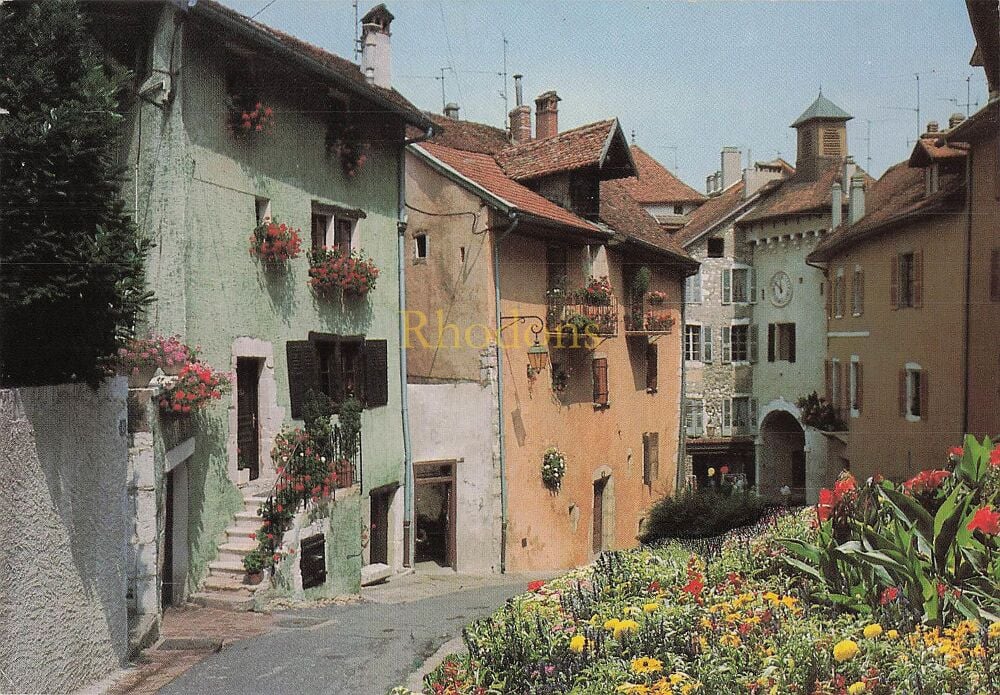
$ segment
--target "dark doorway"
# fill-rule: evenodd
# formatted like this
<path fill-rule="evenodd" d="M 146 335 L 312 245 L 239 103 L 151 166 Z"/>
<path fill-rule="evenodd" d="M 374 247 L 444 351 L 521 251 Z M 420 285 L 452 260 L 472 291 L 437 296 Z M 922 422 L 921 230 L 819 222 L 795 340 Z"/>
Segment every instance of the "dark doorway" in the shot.
<path fill-rule="evenodd" d="M 781 487 L 788 486 L 791 493 L 790 501 L 795 504 L 804 502 L 806 494 L 807 463 L 805 449 L 805 434 L 802 426 L 794 415 L 784 410 L 777 410 L 768 414 L 763 420 L 760 427 L 759 465 L 760 469 L 759 489 L 762 495 L 776 499 L 782 498 Z"/>
<path fill-rule="evenodd" d="M 607 478 L 603 478 L 594 482 L 593 487 L 594 491 L 593 508 L 593 530 L 592 549 L 594 553 L 600 553 L 604 548 L 603 540 L 604 530 L 604 495 L 607 484 Z"/>
<path fill-rule="evenodd" d="M 415 562 L 430 561 L 444 567 L 455 567 L 455 523 L 456 503 L 454 491 L 454 462 L 429 462 L 415 465 L 414 471 L 415 481 L 415 515 L 416 519 Z"/>
<path fill-rule="evenodd" d="M 322 585 L 327 577 L 325 555 L 325 536 L 321 533 L 302 540 L 301 545 L 300 567 L 303 589 L 307 589 Z"/>
<path fill-rule="evenodd" d="M 805 452 L 801 450 L 792 451 L 792 487 L 796 489 L 804 489 L 806 486 L 806 459 Z"/>
<path fill-rule="evenodd" d="M 257 358 L 237 357 L 237 431 L 238 469 L 249 469 L 250 480 L 256 480 L 260 474 L 259 435 L 259 377 L 263 360 Z"/>
<path fill-rule="evenodd" d="M 165 608 L 172 604 L 173 594 L 173 559 L 174 551 L 173 547 L 174 507 L 174 472 L 170 471 L 165 476 L 165 500 L 164 521 L 165 527 L 162 566 L 160 574 L 161 580 L 161 606 Z"/>
<path fill-rule="evenodd" d="M 389 515 L 391 502 L 396 489 L 395 485 L 371 491 L 370 496 L 370 509 L 371 527 L 369 544 L 370 564 L 388 564 L 388 549 L 390 521 Z"/>

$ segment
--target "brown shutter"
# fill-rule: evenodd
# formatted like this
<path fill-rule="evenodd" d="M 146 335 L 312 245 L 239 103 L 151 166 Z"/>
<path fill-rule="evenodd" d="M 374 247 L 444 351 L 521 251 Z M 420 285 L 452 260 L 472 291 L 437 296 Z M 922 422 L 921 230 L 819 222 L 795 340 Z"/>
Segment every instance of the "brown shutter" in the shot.
<path fill-rule="evenodd" d="M 901 369 L 899 373 L 898 392 L 898 403 L 899 413 L 901 417 L 905 417 L 907 414 L 907 372 L 905 369 Z"/>
<path fill-rule="evenodd" d="M 846 272 L 845 270 L 845 276 L 838 278 L 838 282 L 840 315 L 845 316 L 849 315 L 846 299 L 846 289 L 847 285 Z"/>
<path fill-rule="evenodd" d="M 922 251 L 916 251 L 913 255 L 913 287 L 912 294 L 913 306 L 918 308 L 922 307 L 923 291 L 923 256 Z"/>
<path fill-rule="evenodd" d="M 286 352 L 289 388 L 289 396 L 291 415 L 292 419 L 300 419 L 306 395 L 310 390 L 320 391 L 319 376 L 318 354 L 313 343 L 308 341 L 287 341 L 286 346 Z"/>
<path fill-rule="evenodd" d="M 839 406 L 841 417 L 846 420 L 850 414 L 850 395 L 849 391 L 850 381 L 850 362 L 842 363 L 840 380 L 842 385 L 839 394 L 840 404 Z"/>
<path fill-rule="evenodd" d="M 894 310 L 899 308 L 899 276 L 900 258 L 898 254 L 892 257 L 891 265 L 890 284 L 890 308 Z"/>
<path fill-rule="evenodd" d="M 768 326 L 768 336 L 767 359 L 768 362 L 775 362 L 775 354 L 776 324 L 770 323 Z"/>
<path fill-rule="evenodd" d="M 990 297 L 991 301 L 1000 301 L 1000 248 L 993 248 L 991 255 L 990 286 Z M 1000 175 L 996 178 L 1000 181 Z"/>
<path fill-rule="evenodd" d="M 864 271 L 860 270 L 857 275 L 857 280 L 859 284 L 858 293 L 858 311 L 859 315 L 864 314 Z"/>
<path fill-rule="evenodd" d="M 832 364 L 831 360 L 825 360 L 824 366 L 825 370 L 825 388 L 826 400 L 831 406 L 835 407 L 831 400 L 833 390 L 832 373 Z"/>
<path fill-rule="evenodd" d="M 646 353 L 646 389 L 652 391 L 657 391 L 658 371 L 658 352 L 656 343 L 648 343 Z"/>
<path fill-rule="evenodd" d="M 929 416 L 929 376 L 927 370 L 921 370 L 919 374 L 920 400 L 920 417 L 925 420 L 927 420 Z"/>
<path fill-rule="evenodd" d="M 365 358 L 364 377 L 365 386 L 364 399 L 365 405 L 371 407 L 388 405 L 388 356 L 386 340 L 367 340 L 364 349 Z"/>
<path fill-rule="evenodd" d="M 651 485 L 653 477 L 652 472 L 651 441 L 651 433 L 643 433 L 643 484 L 647 485 Z"/>
<path fill-rule="evenodd" d="M 857 409 L 860 414 L 863 408 L 863 385 L 864 381 L 863 376 L 863 366 L 861 362 L 857 362 L 856 365 L 855 377 L 856 381 L 856 397 Z"/>
<path fill-rule="evenodd" d="M 649 433 L 650 466 L 651 472 L 651 480 L 655 480 L 659 478 L 658 440 L 658 432 Z"/>
<path fill-rule="evenodd" d="M 592 359 L 593 383 L 593 402 L 597 405 L 604 406 L 608 405 L 609 399 L 608 374 L 608 367 L 607 358 L 601 357 Z"/>
<path fill-rule="evenodd" d="M 825 284 L 826 296 L 825 295 L 826 316 L 828 320 L 833 318 L 833 283 L 828 279 Z"/>

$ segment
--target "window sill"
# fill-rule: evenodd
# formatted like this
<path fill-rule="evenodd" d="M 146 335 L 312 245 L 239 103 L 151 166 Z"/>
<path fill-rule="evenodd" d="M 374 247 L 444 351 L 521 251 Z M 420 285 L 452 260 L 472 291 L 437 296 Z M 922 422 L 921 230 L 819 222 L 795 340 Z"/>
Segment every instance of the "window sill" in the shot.
<path fill-rule="evenodd" d="M 856 419 L 860 417 L 860 411 L 855 409 L 851 409 L 850 417 Z"/>
<path fill-rule="evenodd" d="M 610 403 L 605 404 L 593 403 L 593 407 L 595 411 L 601 411 L 609 409 L 611 405 Z"/>
<path fill-rule="evenodd" d="M 420 258 L 415 258 L 417 257 L 413 258 L 413 264 L 416 265 L 422 265 L 427 263 L 427 259 L 426 257 Z"/>
<path fill-rule="evenodd" d="M 658 390 L 655 388 L 646 388 L 646 393 L 652 395 L 656 394 Z"/>
<path fill-rule="evenodd" d="M 907 413 L 905 419 L 909 422 L 914 422 L 914 423 L 922 421 L 922 417 L 918 415 L 917 416 Z"/>

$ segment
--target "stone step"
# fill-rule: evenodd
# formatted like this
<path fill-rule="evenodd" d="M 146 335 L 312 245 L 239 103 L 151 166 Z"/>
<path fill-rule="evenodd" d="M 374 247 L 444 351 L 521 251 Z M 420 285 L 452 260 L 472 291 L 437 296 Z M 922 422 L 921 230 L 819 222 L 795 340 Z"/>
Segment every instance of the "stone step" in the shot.
<path fill-rule="evenodd" d="M 191 595 L 189 599 L 192 602 L 203 607 L 241 612 L 252 611 L 254 601 L 252 596 L 232 595 L 220 593 L 208 592 L 200 592 Z"/>
<path fill-rule="evenodd" d="M 242 556 L 245 556 L 257 547 L 256 543 L 247 538 L 240 542 L 228 542 L 221 545 L 219 547 L 220 552 L 228 552 Z"/>
<path fill-rule="evenodd" d="M 245 570 L 241 562 L 231 559 L 229 560 L 216 560 L 209 563 L 209 568 L 213 575 L 222 577 L 229 576 L 241 577 L 245 574 Z"/>
<path fill-rule="evenodd" d="M 257 586 L 247 584 L 230 576 L 225 576 L 209 575 L 205 580 L 203 589 L 206 593 L 211 592 L 216 592 L 238 594 L 249 596 L 253 594 Z"/>
<path fill-rule="evenodd" d="M 232 526 L 226 529 L 227 543 L 246 544 L 256 545 L 256 537 L 251 537 L 252 534 L 256 534 L 260 528 L 260 524 L 251 528 Z"/>

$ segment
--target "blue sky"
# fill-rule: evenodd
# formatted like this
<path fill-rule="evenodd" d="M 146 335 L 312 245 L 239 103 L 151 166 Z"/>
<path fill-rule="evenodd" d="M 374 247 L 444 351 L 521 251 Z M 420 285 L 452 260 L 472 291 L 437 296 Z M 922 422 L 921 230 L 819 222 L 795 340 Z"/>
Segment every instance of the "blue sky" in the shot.
<path fill-rule="evenodd" d="M 788 125 L 811 103 L 822 85 L 824 95 L 856 117 L 848 125 L 850 151 L 863 167 L 868 161 L 867 135 L 870 122 L 870 171 L 876 175 L 908 155 L 917 130 L 915 73 L 920 73 L 920 121 L 936 120 L 945 125 L 951 112 L 966 112 L 966 78 L 971 76 L 971 101 L 985 103 L 986 87 L 981 69 L 968 66 L 974 43 L 963 1 L 881 0 L 810 2 L 551 1 L 386 0 L 396 18 L 392 27 L 394 86 L 421 109 L 441 112 L 441 67 L 445 67 L 445 99 L 461 104 L 461 117 L 502 127 L 505 108 L 502 98 L 503 36 L 507 37 L 507 74 L 524 73 L 526 101 L 551 88 L 560 94 L 560 130 L 617 115 L 628 135 L 635 129 L 637 143 L 700 191 L 706 176 L 718 168 L 721 147 L 734 144 L 757 160 L 781 156 L 794 163 L 795 138 Z M 346 0 L 246 0 L 222 0 L 249 16 L 263 9 L 257 19 L 346 57 L 353 58 L 354 8 Z M 508 80 L 509 107 L 514 105 L 513 82 Z M 361 15 L 376 3 L 360 0 Z"/>

